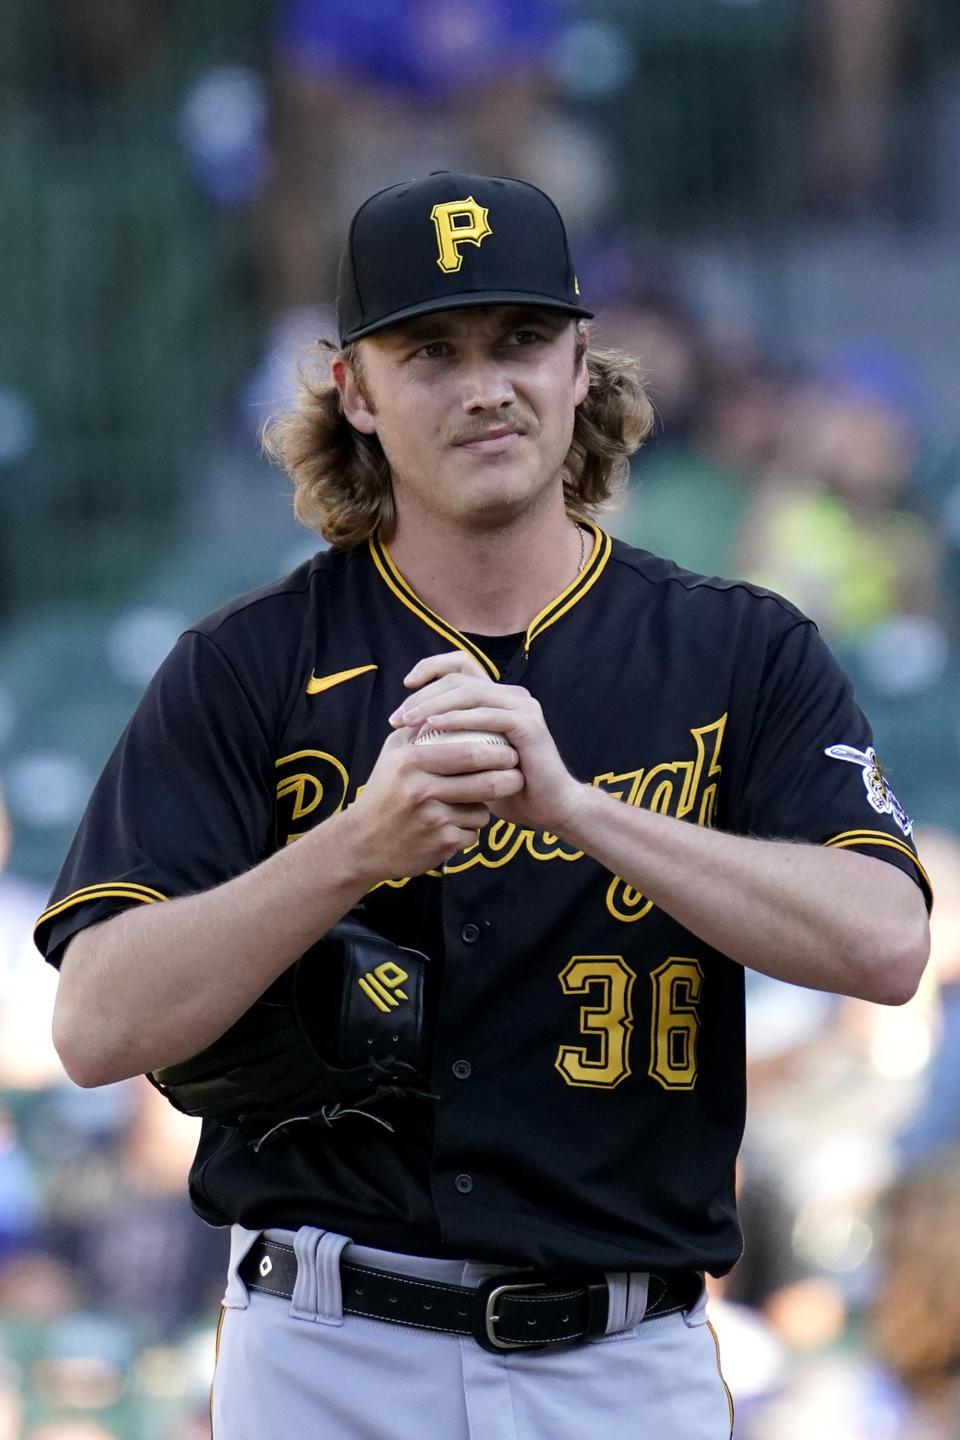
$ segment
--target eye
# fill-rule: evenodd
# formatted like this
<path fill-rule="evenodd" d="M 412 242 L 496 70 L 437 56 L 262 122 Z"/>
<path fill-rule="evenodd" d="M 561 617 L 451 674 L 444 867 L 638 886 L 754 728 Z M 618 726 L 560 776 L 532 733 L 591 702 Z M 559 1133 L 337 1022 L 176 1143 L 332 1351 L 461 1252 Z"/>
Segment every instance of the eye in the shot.
<path fill-rule="evenodd" d="M 418 348 L 415 353 L 417 357 L 429 359 L 435 359 L 444 358 L 449 352 L 449 347 L 447 342 L 438 340 L 427 342 Z"/>
<path fill-rule="evenodd" d="M 507 344 L 513 346 L 526 346 L 543 341 L 545 337 L 540 332 L 529 329 L 523 329 L 511 332 L 506 341 Z"/>

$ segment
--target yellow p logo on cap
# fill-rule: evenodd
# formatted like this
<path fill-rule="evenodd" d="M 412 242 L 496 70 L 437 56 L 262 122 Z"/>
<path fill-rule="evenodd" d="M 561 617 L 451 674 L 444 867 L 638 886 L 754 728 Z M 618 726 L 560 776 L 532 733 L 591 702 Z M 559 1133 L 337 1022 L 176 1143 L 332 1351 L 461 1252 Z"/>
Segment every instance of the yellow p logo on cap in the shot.
<path fill-rule="evenodd" d="M 437 264 L 446 273 L 458 272 L 463 262 L 458 246 L 467 242 L 477 246 L 493 232 L 488 223 L 488 209 L 479 206 L 471 196 L 464 200 L 439 203 L 432 208 L 431 217 L 436 230 L 439 252 Z"/>

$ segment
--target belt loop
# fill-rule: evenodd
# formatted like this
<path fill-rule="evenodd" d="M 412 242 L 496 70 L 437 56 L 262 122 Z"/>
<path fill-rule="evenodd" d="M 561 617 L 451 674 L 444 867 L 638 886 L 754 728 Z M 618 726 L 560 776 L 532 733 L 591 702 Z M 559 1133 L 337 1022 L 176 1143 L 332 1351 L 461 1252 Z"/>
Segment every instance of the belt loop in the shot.
<path fill-rule="evenodd" d="M 297 1277 L 291 1299 L 290 1314 L 294 1318 L 332 1325 L 342 1325 L 343 1319 L 340 1259 L 343 1249 L 350 1242 L 346 1237 L 305 1225 L 297 1231 L 294 1238 L 294 1247 L 297 1263 Z"/>
<path fill-rule="evenodd" d="M 230 1231 L 230 1253 L 226 1287 L 222 1302 L 224 1308 L 234 1309 L 244 1309 L 248 1307 L 249 1297 L 247 1286 L 238 1274 L 239 1266 L 260 1235 L 261 1231 L 249 1229 L 233 1224 Z"/>
<path fill-rule="evenodd" d="M 649 1294 L 649 1272 L 613 1272 L 606 1275 L 609 1292 L 609 1309 L 605 1334 L 615 1334 L 634 1327 L 644 1320 Z"/>
<path fill-rule="evenodd" d="M 623 1329 L 629 1329 L 643 1321 L 649 1300 L 650 1280 L 649 1272 L 632 1272 L 626 1275 L 627 1287 L 626 1303 Z"/>
<path fill-rule="evenodd" d="M 627 1327 L 628 1276 L 626 1272 L 607 1272 L 606 1277 L 608 1289 L 608 1311 L 604 1334 L 618 1333 Z"/>

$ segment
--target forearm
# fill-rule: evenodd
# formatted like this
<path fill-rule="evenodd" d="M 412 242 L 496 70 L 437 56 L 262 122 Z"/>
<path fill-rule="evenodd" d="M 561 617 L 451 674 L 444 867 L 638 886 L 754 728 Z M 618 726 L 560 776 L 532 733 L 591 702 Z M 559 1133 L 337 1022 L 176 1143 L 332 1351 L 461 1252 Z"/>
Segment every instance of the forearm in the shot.
<path fill-rule="evenodd" d="M 860 854 L 813 845 L 761 840 L 715 831 L 627 805 L 592 787 L 582 787 L 580 800 L 561 836 L 598 860 L 697 936 L 742 965 L 790 982 L 885 1003 L 901 1003 L 913 993 L 926 959 L 928 942 L 925 907 L 917 885 L 893 866 Z"/>
<path fill-rule="evenodd" d="M 509 823 L 550 833 L 593 858 L 713 948 L 741 964 L 789 982 L 886 1003 L 902 1003 L 914 993 L 930 947 L 924 899 L 914 880 L 886 862 L 846 850 L 736 836 L 628 805 L 596 787 L 576 782 L 564 765 L 547 728 L 540 705 L 523 687 L 491 683 L 460 655 L 451 653 L 420 662 L 405 682 L 417 692 L 390 717 L 394 725 L 442 724 L 452 729 L 491 729 L 504 736 L 518 753 L 522 788 L 490 808 Z"/>
<path fill-rule="evenodd" d="M 85 1087 L 108 1083 L 190 1057 L 218 1037 L 282 972 L 360 899 L 373 881 L 358 859 L 357 845 L 342 843 L 349 812 L 332 818 L 265 862 L 210 891 L 131 909 L 79 933 L 68 946 L 62 965 L 54 1018 L 54 1041 L 68 1074 Z"/>
<path fill-rule="evenodd" d="M 215 889 L 122 913 L 75 936 L 64 955 L 54 1018 L 54 1040 L 67 1071 L 82 1086 L 100 1085 L 189 1058 L 221 1035 L 292 962 L 313 944 L 376 884 L 394 876 L 421 874 L 463 848 L 489 819 L 488 800 L 515 792 L 522 783 L 511 747 L 476 747 L 466 756 L 456 747 L 415 747 L 411 730 L 390 734 L 362 794 L 343 811 L 335 814 L 268 859 Z"/>

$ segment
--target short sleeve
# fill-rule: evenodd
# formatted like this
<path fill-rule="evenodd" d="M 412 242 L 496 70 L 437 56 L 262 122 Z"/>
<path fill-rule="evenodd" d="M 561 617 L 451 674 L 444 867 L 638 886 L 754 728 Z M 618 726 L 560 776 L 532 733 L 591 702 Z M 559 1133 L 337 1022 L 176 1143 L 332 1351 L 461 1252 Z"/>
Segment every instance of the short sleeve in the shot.
<path fill-rule="evenodd" d="M 917 856 L 911 822 L 877 756 L 869 723 L 854 701 L 850 683 L 811 622 L 802 620 L 788 630 L 771 652 L 762 679 L 753 729 L 731 806 L 730 827 L 738 833 L 856 849 L 896 865 L 918 881 L 930 905 L 930 884 Z"/>
<path fill-rule="evenodd" d="M 37 948 L 54 964 L 59 964 L 64 944 L 75 932 L 121 909 L 206 890 L 250 868 L 274 847 L 274 751 L 266 725 L 216 641 L 196 632 L 186 632 L 152 680 L 95 787 L 47 907 L 35 926 Z"/>

